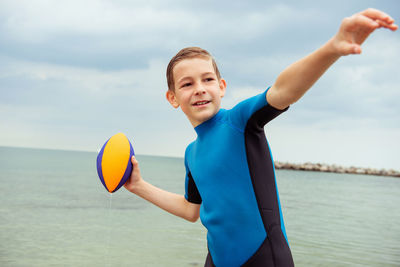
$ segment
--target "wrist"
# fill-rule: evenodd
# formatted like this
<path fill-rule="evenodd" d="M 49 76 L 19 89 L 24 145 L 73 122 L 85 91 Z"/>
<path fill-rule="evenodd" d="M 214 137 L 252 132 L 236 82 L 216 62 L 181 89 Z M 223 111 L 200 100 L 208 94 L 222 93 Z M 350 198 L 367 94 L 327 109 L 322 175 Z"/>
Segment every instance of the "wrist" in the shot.
<path fill-rule="evenodd" d="M 337 38 L 338 37 L 334 36 L 323 46 L 323 48 L 327 56 L 331 57 L 332 59 L 336 60 L 342 56 L 339 49 Z"/>
<path fill-rule="evenodd" d="M 145 181 L 141 178 L 139 179 L 133 183 L 129 191 L 137 195 L 140 195 L 140 193 L 144 187 L 145 183 Z"/>

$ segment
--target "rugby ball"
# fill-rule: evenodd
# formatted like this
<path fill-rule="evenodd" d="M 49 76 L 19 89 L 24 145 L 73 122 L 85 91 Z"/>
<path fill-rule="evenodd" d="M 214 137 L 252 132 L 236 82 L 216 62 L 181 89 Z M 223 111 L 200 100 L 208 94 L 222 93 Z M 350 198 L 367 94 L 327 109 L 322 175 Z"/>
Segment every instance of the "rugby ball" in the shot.
<path fill-rule="evenodd" d="M 97 170 L 100 180 L 108 192 L 113 193 L 117 191 L 120 187 L 124 185 L 131 175 L 132 167 L 131 159 L 134 154 L 134 151 L 132 145 L 126 136 L 122 133 L 118 133 L 107 140 L 103 146 L 98 154 L 97 159 Z"/>

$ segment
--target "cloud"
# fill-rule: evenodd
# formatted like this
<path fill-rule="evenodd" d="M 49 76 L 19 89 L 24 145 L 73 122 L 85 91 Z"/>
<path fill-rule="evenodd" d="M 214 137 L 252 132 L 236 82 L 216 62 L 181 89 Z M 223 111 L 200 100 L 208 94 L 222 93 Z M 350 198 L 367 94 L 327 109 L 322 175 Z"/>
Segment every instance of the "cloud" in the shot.
<path fill-rule="evenodd" d="M 39 105 L 61 102 L 66 99 L 80 101 L 76 96 L 83 96 L 85 100 L 93 99 L 100 102 L 109 99 L 111 97 L 118 98 L 129 97 L 133 99 L 137 95 L 144 96 L 142 95 L 153 96 L 156 94 L 155 88 L 164 88 L 165 79 L 162 75 L 164 72 L 164 64 L 156 61 L 149 62 L 149 67 L 142 69 L 133 69 L 113 71 L 105 71 L 94 69 L 74 67 L 44 63 L 11 60 L 6 63 L 4 61 L 0 68 L 1 72 L 0 79 L 9 81 L 9 87 L 13 82 L 19 84 L 17 90 L 7 90 L 7 85 L 0 88 L 3 94 L 9 98 L 9 102 L 12 98 L 21 103 L 37 101 Z M 51 99 L 57 93 L 63 93 L 63 98 Z M 37 95 L 26 95 L 26 100 L 23 95 L 30 91 L 35 91 Z M 54 100 L 54 102 L 49 102 L 49 100 Z M 48 97 L 43 98 L 44 94 Z"/>
<path fill-rule="evenodd" d="M 279 5 L 263 6 L 260 10 L 250 9 L 246 12 L 239 12 L 241 9 L 230 9 L 230 12 L 222 12 L 217 8 L 207 8 L 207 12 L 198 15 L 197 9 L 175 3 L 170 6 L 165 6 L 159 1 L 151 1 L 152 5 L 144 1 L 125 2 L 97 1 L 96 0 L 59 2 L 41 0 L 34 3 L 30 1 L 6 1 L 1 5 L 2 33 L 0 48 L 10 56 L 26 59 L 78 66 L 84 66 L 106 69 L 113 68 L 122 68 L 143 67 L 147 60 L 159 57 L 165 58 L 165 52 L 170 51 L 175 52 L 183 46 L 200 45 L 218 51 L 230 44 L 243 45 L 247 43 L 257 41 L 259 37 L 271 34 L 278 29 L 289 27 L 290 19 L 307 20 L 316 12 L 306 10 L 301 13 L 289 6 L 280 4 Z"/>
<path fill-rule="evenodd" d="M 5 1 L 2 6 L 3 12 L 7 17 L 4 27 L 11 36 L 18 40 L 34 43 L 46 41 L 59 33 L 73 33 L 79 35 L 83 34 L 91 36 L 118 35 L 122 33 L 126 34 L 131 31 L 137 32 L 156 31 L 169 27 L 175 28 L 177 25 L 177 18 L 188 19 L 188 15 L 178 11 L 157 8 L 157 6 L 150 6 L 144 3 L 129 4 L 127 1 L 124 6 L 117 3 L 119 2 L 90 0 L 82 2 L 74 0 L 63 3 L 43 0 L 41 1 Z M 164 25 L 167 20 L 169 22 L 168 26 Z"/>

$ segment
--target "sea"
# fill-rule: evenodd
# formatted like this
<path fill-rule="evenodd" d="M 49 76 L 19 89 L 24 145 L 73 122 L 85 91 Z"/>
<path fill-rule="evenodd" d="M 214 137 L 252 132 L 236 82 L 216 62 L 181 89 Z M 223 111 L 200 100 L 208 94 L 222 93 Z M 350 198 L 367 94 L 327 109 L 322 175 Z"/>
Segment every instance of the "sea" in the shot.
<path fill-rule="evenodd" d="M 206 231 L 200 221 L 191 223 L 169 214 L 122 188 L 113 194 L 107 192 L 97 176 L 96 165 L 97 152 L 86 152 L 0 147 L 0 266 L 175 266 L 203 266 L 207 252 Z M 299 171 L 277 170 L 276 175 L 288 238 L 296 266 L 374 266 L 378 267 L 400 266 L 400 178 Z M 142 176 L 149 182 L 168 191 L 183 194 L 185 170 L 182 158 L 176 158 L 138 155 Z"/>

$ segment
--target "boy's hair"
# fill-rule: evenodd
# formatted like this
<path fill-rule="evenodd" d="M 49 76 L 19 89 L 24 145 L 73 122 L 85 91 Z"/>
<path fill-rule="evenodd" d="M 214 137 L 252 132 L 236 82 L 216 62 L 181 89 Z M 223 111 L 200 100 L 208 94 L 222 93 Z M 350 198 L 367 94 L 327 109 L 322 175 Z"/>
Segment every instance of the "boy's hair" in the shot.
<path fill-rule="evenodd" d="M 212 61 L 213 67 L 219 81 L 221 78 L 221 76 L 216 63 L 214 59 L 211 54 L 207 51 L 201 48 L 197 47 L 186 47 L 188 48 L 184 48 L 177 53 L 170 61 L 167 67 L 167 71 L 166 73 L 168 86 L 168 90 L 175 91 L 174 82 L 173 70 L 177 63 L 178 63 L 183 60 L 187 59 L 198 58 L 211 59 Z"/>

